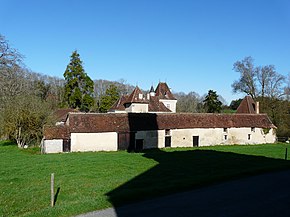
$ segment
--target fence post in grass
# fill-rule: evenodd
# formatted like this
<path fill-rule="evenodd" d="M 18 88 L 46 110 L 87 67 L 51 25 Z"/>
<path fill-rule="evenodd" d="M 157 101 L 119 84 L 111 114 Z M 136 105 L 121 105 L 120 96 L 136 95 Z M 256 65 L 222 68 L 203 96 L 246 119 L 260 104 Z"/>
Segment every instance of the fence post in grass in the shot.
<path fill-rule="evenodd" d="M 51 173 L 51 207 L 54 207 L 54 173 Z"/>
<path fill-rule="evenodd" d="M 287 160 L 287 149 L 286 147 L 285 156 L 285 160 Z"/>

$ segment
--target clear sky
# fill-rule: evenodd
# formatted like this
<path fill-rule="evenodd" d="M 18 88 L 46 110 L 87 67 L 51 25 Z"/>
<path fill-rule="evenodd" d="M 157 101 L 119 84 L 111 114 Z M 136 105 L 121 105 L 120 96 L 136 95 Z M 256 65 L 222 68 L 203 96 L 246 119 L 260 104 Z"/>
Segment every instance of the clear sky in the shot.
<path fill-rule="evenodd" d="M 181 91 L 185 92 L 194 91 L 203 96 L 211 88 L 226 99 L 228 103 L 232 100 L 241 97 L 232 93 L 231 85 L 233 81 L 239 78 L 239 74 L 233 71 L 233 63 L 247 56 L 253 56 L 256 65 L 275 65 L 278 72 L 286 76 L 290 70 L 290 0 L 146 0 L 19 0 L 0 0 L 0 33 L 8 39 L 11 45 L 19 50 L 25 56 L 24 63 L 33 71 L 54 76 L 62 77 L 71 55 L 74 50 L 78 50 L 84 65 L 85 70 L 92 79 L 124 80 L 133 85 L 137 85 L 143 89 L 149 89 L 152 84 L 156 87 L 158 81 L 166 81 L 173 91 Z"/>

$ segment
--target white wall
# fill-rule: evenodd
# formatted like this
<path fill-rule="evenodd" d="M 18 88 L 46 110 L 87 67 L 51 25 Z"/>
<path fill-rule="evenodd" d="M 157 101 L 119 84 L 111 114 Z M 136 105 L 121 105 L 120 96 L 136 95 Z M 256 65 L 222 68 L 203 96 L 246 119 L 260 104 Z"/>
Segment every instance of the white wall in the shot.
<path fill-rule="evenodd" d="M 132 103 L 129 107 L 125 109 L 128 112 L 132 112 L 141 113 L 141 112 L 143 113 L 148 112 L 148 104 L 146 103 Z"/>
<path fill-rule="evenodd" d="M 196 129 L 170 129 L 171 139 L 171 147 L 193 147 L 193 136 L 199 136 L 199 146 L 204 146 L 219 145 L 223 144 L 227 145 L 238 144 L 254 144 L 275 143 L 276 139 L 275 133 L 272 128 L 267 134 L 264 134 L 263 129 L 259 128 L 226 128 L 228 129 L 220 128 L 211 128 L 207 129 L 203 128 Z M 136 133 L 136 139 L 143 139 L 143 149 L 152 148 L 161 148 L 165 147 L 165 130 L 159 130 L 157 131 L 140 131 Z M 250 135 L 250 139 L 248 139 L 248 135 Z M 225 139 L 225 135 L 228 137 Z"/>
<path fill-rule="evenodd" d="M 263 129 L 259 128 L 253 128 L 255 129 L 250 128 L 228 128 L 226 129 L 222 128 L 200 129 L 180 129 L 172 130 L 172 147 L 177 147 L 181 146 L 186 147 L 190 147 L 193 145 L 193 141 L 192 136 L 199 136 L 199 146 L 208 146 L 212 145 L 225 144 L 229 145 L 234 144 L 258 144 L 271 143 L 275 142 L 276 138 L 275 134 L 272 129 L 267 135 L 264 134 Z"/>
<path fill-rule="evenodd" d="M 44 140 L 43 143 L 43 152 L 46 153 L 59 153 L 63 152 L 63 140 L 61 139 L 55 139 L 53 140 Z"/>
<path fill-rule="evenodd" d="M 117 151 L 117 133 L 115 132 L 106 132 L 102 133 L 71 133 L 71 152 L 76 152 L 95 151 Z"/>
<path fill-rule="evenodd" d="M 168 108 L 173 112 L 175 113 L 176 111 L 176 106 L 177 100 L 172 100 L 160 99 L 160 103 L 161 102 Z M 169 108 L 168 106 L 169 104 Z"/>

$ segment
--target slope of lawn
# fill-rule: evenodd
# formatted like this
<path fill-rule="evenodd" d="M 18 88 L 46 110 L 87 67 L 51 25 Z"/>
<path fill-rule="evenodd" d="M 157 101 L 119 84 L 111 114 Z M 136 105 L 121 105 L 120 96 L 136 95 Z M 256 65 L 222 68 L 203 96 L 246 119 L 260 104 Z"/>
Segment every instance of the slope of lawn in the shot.
<path fill-rule="evenodd" d="M 41 155 L 34 149 L 20 150 L 11 142 L 0 142 L 0 216 L 70 216 L 98 209 L 125 204 L 129 202 L 172 193 L 179 191 L 186 190 L 216 182 L 248 175 L 257 174 L 262 172 L 286 169 L 290 169 L 290 161 L 285 161 L 285 149 L 290 147 L 290 145 L 281 144 L 246 146 L 219 146 L 199 148 L 149 150 L 142 153 L 112 152 L 55 154 Z M 50 173 L 55 173 L 55 191 L 59 190 L 54 208 L 50 207 Z"/>

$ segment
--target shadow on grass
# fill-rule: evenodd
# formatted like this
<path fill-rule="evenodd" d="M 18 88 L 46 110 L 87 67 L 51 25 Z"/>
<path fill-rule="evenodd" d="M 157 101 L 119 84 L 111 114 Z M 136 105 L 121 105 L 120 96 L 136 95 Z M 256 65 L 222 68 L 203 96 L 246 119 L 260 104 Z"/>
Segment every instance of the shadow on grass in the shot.
<path fill-rule="evenodd" d="M 17 144 L 13 141 L 5 140 L 1 141 L 0 139 L 0 146 L 17 146 Z"/>
<path fill-rule="evenodd" d="M 56 192 L 54 196 L 54 204 L 55 206 L 58 198 L 58 196 L 60 192 L 60 187 L 58 187 Z"/>
<path fill-rule="evenodd" d="M 110 192 L 107 193 L 109 200 L 115 208 L 118 216 L 123 216 L 118 211 L 117 207 L 128 203 L 165 195 L 187 190 L 227 180 L 261 173 L 265 172 L 290 168 L 290 161 L 254 156 L 208 150 L 176 151 L 172 152 L 168 152 L 160 150 L 150 150 L 144 152 L 144 157 L 153 159 L 159 163 L 158 165 L 143 173 L 119 187 Z"/>

